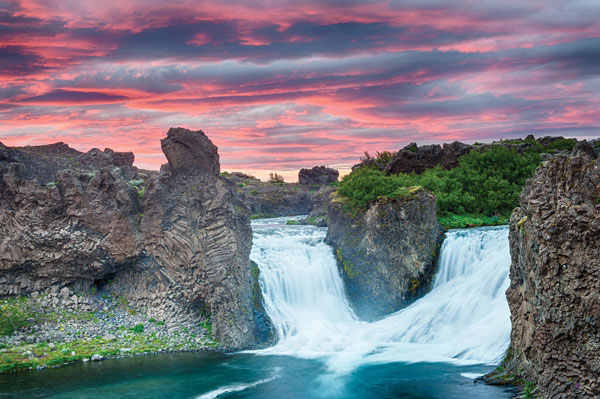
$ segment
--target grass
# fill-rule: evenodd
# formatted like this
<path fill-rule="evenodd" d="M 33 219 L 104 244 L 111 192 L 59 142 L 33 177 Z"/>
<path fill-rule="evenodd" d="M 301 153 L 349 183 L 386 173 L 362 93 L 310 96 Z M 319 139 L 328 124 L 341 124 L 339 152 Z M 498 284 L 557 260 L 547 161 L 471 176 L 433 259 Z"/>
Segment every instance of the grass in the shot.
<path fill-rule="evenodd" d="M 509 217 L 507 216 L 502 217 L 494 216 L 486 216 L 465 214 L 463 215 L 451 215 L 443 217 L 438 217 L 440 224 L 447 229 L 472 227 L 489 226 L 504 225 L 509 223 Z"/>
<path fill-rule="evenodd" d="M 215 348 L 221 345 L 210 337 L 211 329 L 210 323 L 200 326 L 208 330 L 209 335 L 200 343 L 196 342 L 196 335 L 183 329 L 180 335 L 185 339 L 173 342 L 170 336 L 157 337 L 156 332 L 149 333 L 142 323 L 132 326 L 120 326 L 114 330 L 106 330 L 107 333 L 118 334 L 117 338 L 87 337 L 84 331 L 67 332 L 64 339 L 74 339 L 70 342 L 54 342 L 54 348 L 47 342 L 42 342 L 35 344 L 21 344 L 14 346 L 10 346 L 5 343 L 0 343 L 0 373 L 32 369 L 41 366 L 52 367 L 88 359 L 95 354 L 107 357 L 121 355 L 121 348 L 131 348 L 127 355 L 161 351 L 167 348 L 175 351 L 180 350 L 199 349 L 199 345 Z M 55 323 L 61 326 L 61 330 L 71 322 L 77 320 L 98 322 L 97 313 L 62 310 L 54 310 L 42 307 L 38 301 L 23 297 L 8 299 L 0 300 L 0 323 L 3 335 L 12 335 L 15 331 L 33 324 L 49 323 Z M 116 306 L 122 307 L 127 306 L 125 298 L 115 298 Z M 149 319 L 149 323 L 153 323 L 157 326 L 164 326 L 166 322 Z M 110 317 L 111 313 L 105 313 Z"/>
<path fill-rule="evenodd" d="M 273 218 L 278 217 L 277 215 L 266 213 L 257 213 L 259 214 L 254 214 L 250 215 L 250 219 L 254 220 L 256 219 L 260 219 Z"/>
<path fill-rule="evenodd" d="M 106 357 L 121 355 L 121 348 L 130 348 L 126 355 L 133 355 L 142 353 L 157 352 L 172 345 L 174 350 L 185 350 L 184 344 L 172 344 L 165 338 L 160 338 L 155 335 L 131 332 L 122 340 L 111 340 L 100 338 L 84 339 L 58 344 L 51 350 L 46 342 L 6 348 L 4 353 L 0 353 L 0 373 L 24 370 L 41 366 L 51 367 L 89 359 L 92 355 L 97 354 Z M 219 345 L 210 339 L 204 345 L 212 347 Z"/>

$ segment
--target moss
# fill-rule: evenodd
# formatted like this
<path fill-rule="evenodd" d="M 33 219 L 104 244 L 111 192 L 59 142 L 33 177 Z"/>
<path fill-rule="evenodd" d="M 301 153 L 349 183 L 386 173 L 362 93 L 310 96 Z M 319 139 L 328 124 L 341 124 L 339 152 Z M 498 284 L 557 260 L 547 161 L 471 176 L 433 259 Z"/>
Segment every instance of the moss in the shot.
<path fill-rule="evenodd" d="M 261 309 L 263 306 L 263 299 L 259 281 L 260 274 L 260 270 L 256 262 L 250 260 L 252 277 L 253 278 L 252 285 L 252 301 L 254 309 Z"/>
<path fill-rule="evenodd" d="M 520 232 L 523 237 L 524 235 L 524 226 L 523 228 L 524 223 L 529 219 L 527 218 L 529 217 L 525 216 L 518 221 L 516 225 Z"/>
<path fill-rule="evenodd" d="M 259 213 L 257 214 L 252 214 L 250 215 L 250 219 L 254 220 L 256 219 L 260 219 L 273 218 L 277 217 L 277 215 L 265 213 Z"/>
<path fill-rule="evenodd" d="M 348 261 L 343 259 L 342 250 L 341 248 L 337 248 L 336 253 L 336 257 L 339 262 L 343 267 L 345 273 L 350 279 L 354 279 L 358 274 L 358 273 L 355 267 L 352 263 Z"/>
<path fill-rule="evenodd" d="M 420 283 L 418 279 L 416 278 L 414 278 L 410 280 L 409 285 L 409 291 L 413 297 L 417 295 L 419 291 Z"/>
<path fill-rule="evenodd" d="M 354 266 L 351 262 L 347 261 L 343 261 L 343 264 L 344 270 L 346 274 L 350 279 L 354 279 L 358 274 Z"/>

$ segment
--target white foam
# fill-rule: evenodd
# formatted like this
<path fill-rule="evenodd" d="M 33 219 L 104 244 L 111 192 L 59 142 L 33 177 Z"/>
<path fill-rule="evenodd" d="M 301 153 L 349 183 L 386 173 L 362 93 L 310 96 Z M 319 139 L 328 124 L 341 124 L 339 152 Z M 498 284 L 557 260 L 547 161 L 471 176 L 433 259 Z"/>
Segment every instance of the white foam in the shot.
<path fill-rule="evenodd" d="M 260 380 L 251 383 L 228 385 L 208 392 L 196 397 L 196 399 L 212 399 L 217 398 L 221 395 L 226 393 L 237 392 L 241 391 L 272 381 L 278 377 L 279 373 L 279 369 L 276 369 L 275 373 L 269 378 Z"/>

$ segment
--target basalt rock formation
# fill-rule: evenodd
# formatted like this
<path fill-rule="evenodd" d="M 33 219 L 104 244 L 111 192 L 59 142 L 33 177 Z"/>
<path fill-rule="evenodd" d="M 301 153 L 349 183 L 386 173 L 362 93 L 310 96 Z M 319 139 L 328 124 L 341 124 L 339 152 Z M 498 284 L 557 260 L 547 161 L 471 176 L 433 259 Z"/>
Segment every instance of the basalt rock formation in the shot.
<path fill-rule="evenodd" d="M 338 182 L 339 172 L 337 170 L 323 166 L 316 166 L 311 169 L 301 168 L 298 174 L 298 178 L 299 184 L 304 185 L 326 185 L 332 183 Z"/>
<path fill-rule="evenodd" d="M 412 142 L 397 152 L 391 153 L 391 160 L 368 157 L 352 167 L 353 171 L 364 166 L 376 167 L 387 175 L 398 174 L 422 173 L 426 170 L 440 165 L 445 169 L 452 169 L 459 166 L 459 158 L 473 150 L 483 151 L 496 146 L 501 146 L 522 153 L 534 147 L 541 147 L 550 153 L 565 152 L 564 144 L 569 141 L 574 145 L 586 142 L 579 142 L 575 139 L 566 139 L 560 136 L 548 136 L 535 139 L 532 134 L 523 139 L 519 139 L 504 141 L 498 141 L 486 144 L 476 143 L 471 145 L 456 141 L 439 145 L 429 145 L 419 146 Z M 600 148 L 595 142 L 585 143 L 588 148 L 593 148 L 597 155 Z M 551 156 L 548 154 L 542 154 L 544 159 Z M 558 142 L 559 146 L 554 146 Z"/>
<path fill-rule="evenodd" d="M 520 197 L 520 207 L 513 212 L 510 224 L 511 266 L 510 273 L 511 285 L 507 292 L 512 322 L 511 345 L 505 364 L 506 375 L 512 374 L 536 382 L 541 398 L 600 398 L 600 162 L 591 145 L 579 143 L 575 148 L 572 156 L 558 155 L 545 162 L 527 183 Z"/>
<path fill-rule="evenodd" d="M 334 249 L 350 302 L 359 317 L 364 320 L 373 320 L 400 309 L 428 291 L 435 272 L 440 244 L 443 237 L 443 231 L 438 221 L 434 195 L 428 191 L 420 188 L 413 188 L 407 195 L 396 199 L 379 199 L 366 210 L 348 210 L 343 199 L 334 194 L 328 208 L 328 231 L 326 240 Z"/>
<path fill-rule="evenodd" d="M 183 325 L 210 319 L 214 337 L 227 347 L 240 348 L 267 341 L 271 335 L 270 323 L 262 307 L 262 298 L 256 289 L 257 271 L 252 268 L 249 260 L 252 238 L 248 209 L 236 198 L 233 184 L 219 177 L 218 150 L 202 132 L 171 128 L 161 144 L 169 163 L 158 173 L 145 173 L 132 166 L 133 154 L 94 150 L 79 155 L 62 143 L 53 146 L 16 148 L 0 147 L 0 296 L 28 295 L 34 292 L 55 291 L 64 287 L 88 292 L 93 289 L 105 290 L 115 297 L 126 297 L 131 306 L 158 320 L 166 320 Z"/>

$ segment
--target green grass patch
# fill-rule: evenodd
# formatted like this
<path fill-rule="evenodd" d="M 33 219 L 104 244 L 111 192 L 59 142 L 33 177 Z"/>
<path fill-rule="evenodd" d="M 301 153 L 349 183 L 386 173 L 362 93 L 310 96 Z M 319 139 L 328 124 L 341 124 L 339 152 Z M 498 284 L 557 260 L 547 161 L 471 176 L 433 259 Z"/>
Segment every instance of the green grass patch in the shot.
<path fill-rule="evenodd" d="M 273 218 L 278 217 L 277 215 L 265 213 L 257 213 L 259 214 L 254 214 L 250 215 L 250 219 L 254 220 L 256 219 L 260 219 Z"/>

